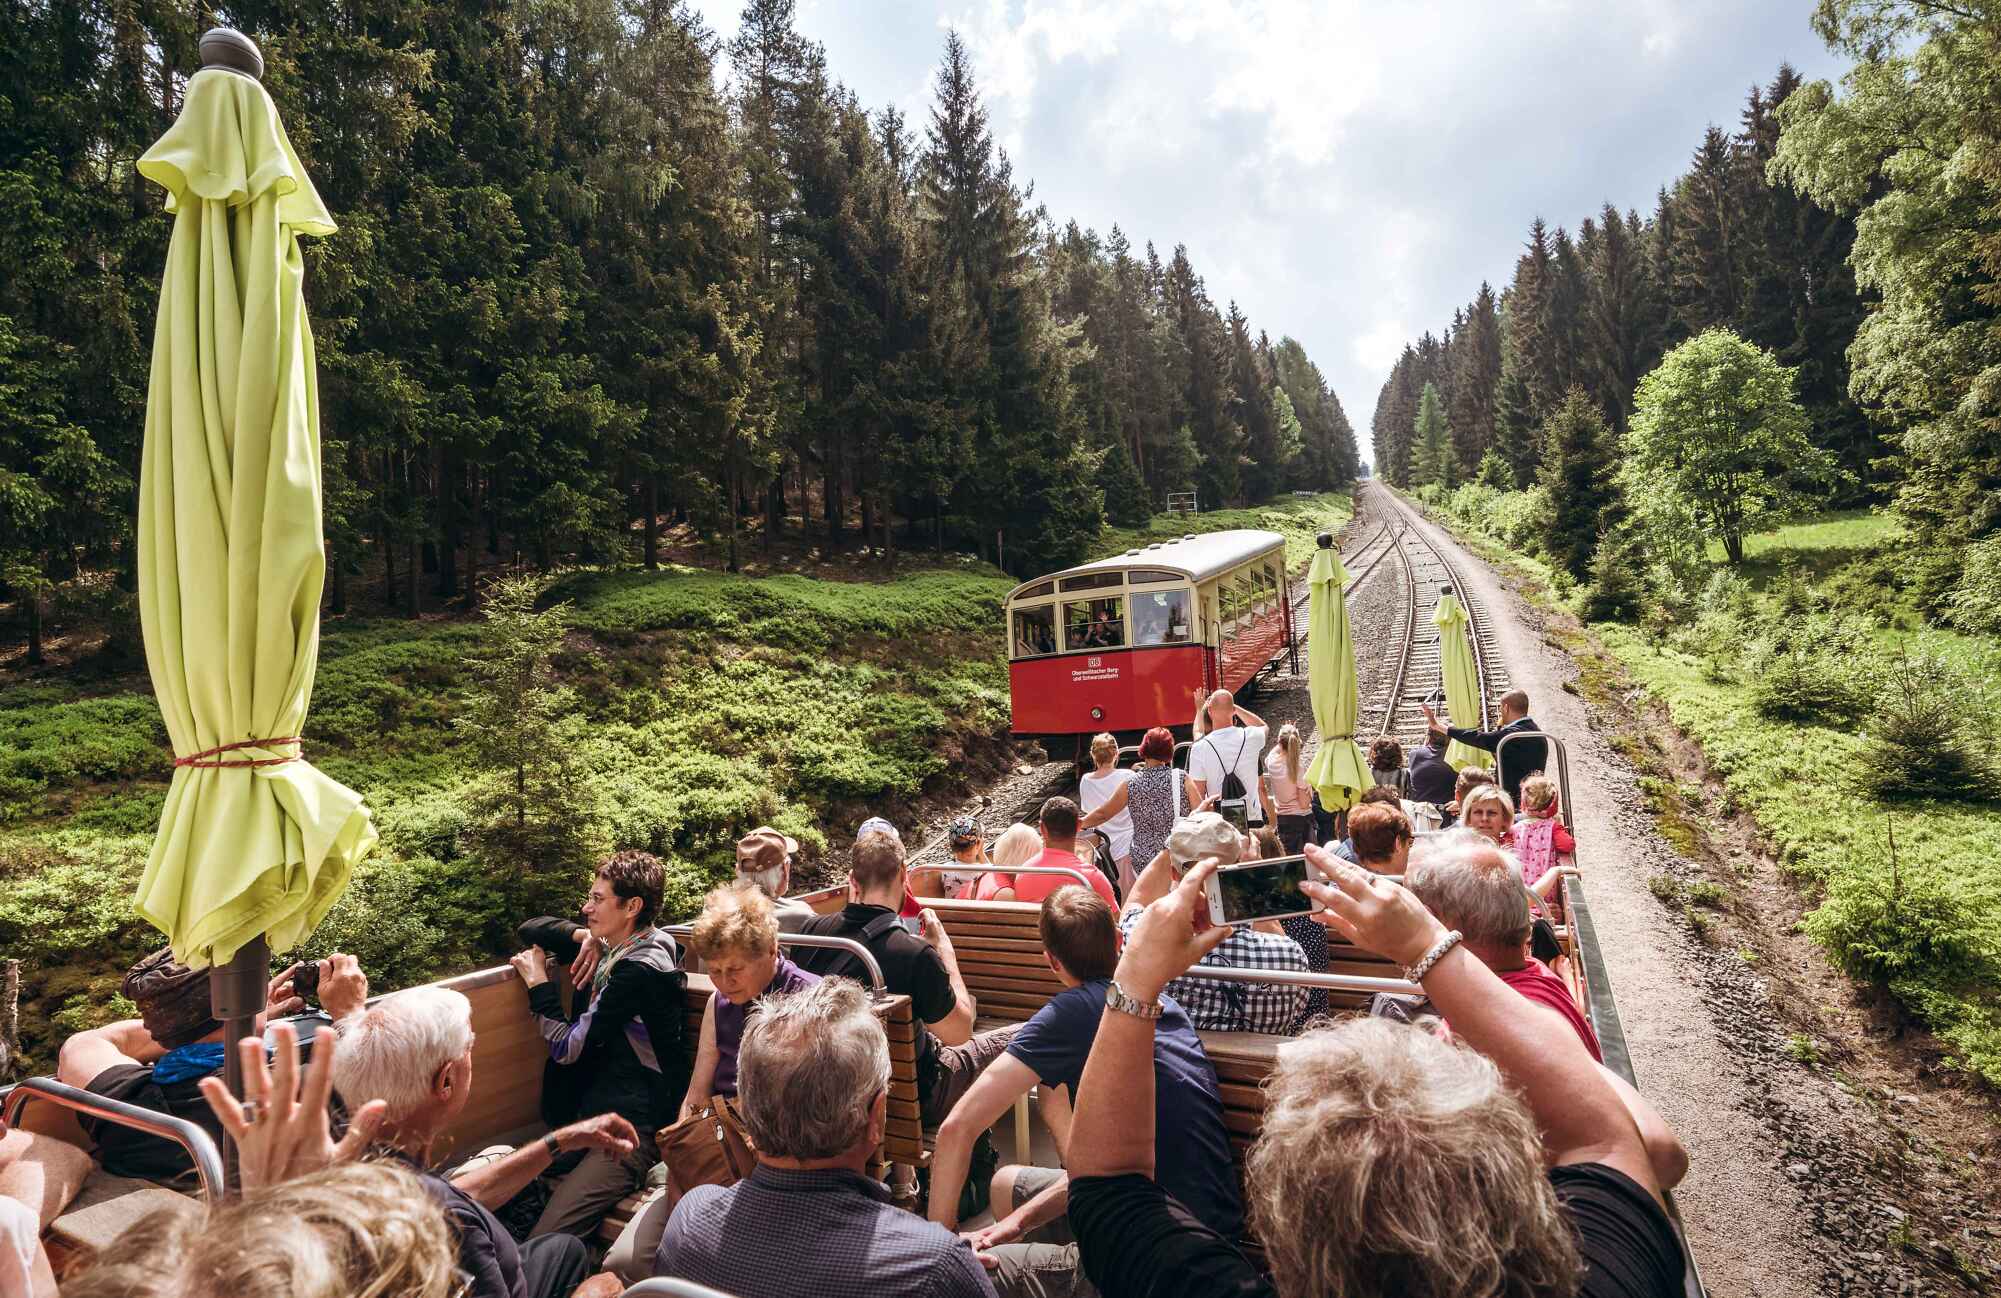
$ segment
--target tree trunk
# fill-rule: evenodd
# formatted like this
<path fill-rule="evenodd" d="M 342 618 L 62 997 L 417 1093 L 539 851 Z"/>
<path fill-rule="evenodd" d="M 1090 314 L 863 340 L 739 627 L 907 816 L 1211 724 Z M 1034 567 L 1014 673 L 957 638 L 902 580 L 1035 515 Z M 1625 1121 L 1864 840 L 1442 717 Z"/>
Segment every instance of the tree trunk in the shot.
<path fill-rule="evenodd" d="M 644 565 L 649 570 L 658 570 L 659 532 L 658 472 L 649 472 L 644 485 Z"/>
<path fill-rule="evenodd" d="M 408 593 L 407 614 L 410 619 L 419 618 L 421 611 L 421 596 L 423 583 L 419 578 L 419 567 L 421 546 L 417 534 L 413 531 L 408 541 L 408 576 L 407 589 Z"/>
<path fill-rule="evenodd" d="M 386 526 L 378 540 L 381 549 L 384 572 L 384 596 L 386 607 L 394 608 L 398 599 L 395 560 L 395 546 Z"/>
<path fill-rule="evenodd" d="M 39 588 L 29 587 L 22 591 L 22 600 L 27 614 L 27 648 L 26 663 L 32 666 L 44 663 L 42 597 Z"/>
<path fill-rule="evenodd" d="M 345 614 L 347 610 L 346 585 L 344 567 L 338 552 L 329 547 L 328 564 L 330 571 L 330 615 L 339 616 Z"/>
<path fill-rule="evenodd" d="M 823 490 L 823 511 L 827 528 L 827 541 L 829 558 L 840 551 L 843 540 L 843 503 L 840 486 L 840 466 L 837 447 L 830 438 L 824 465 Z"/>
<path fill-rule="evenodd" d="M 738 475 L 733 465 L 726 464 L 724 490 L 728 505 L 728 525 L 726 570 L 733 573 L 739 572 L 738 547 L 738 502 L 739 492 Z"/>
<path fill-rule="evenodd" d="M 773 475 L 766 487 L 764 548 L 769 551 L 778 539 L 787 509 L 784 473 L 782 466 Z"/>
<path fill-rule="evenodd" d="M 1727 533 L 1722 537 L 1726 553 L 1727 561 L 1730 566 L 1741 566 L 1745 557 L 1742 533 Z"/>
<path fill-rule="evenodd" d="M 439 578 L 436 592 L 442 601 L 454 599 L 458 593 L 457 551 L 461 543 L 462 524 L 459 508 L 459 491 L 463 474 L 458 455 L 447 456 L 439 449 L 435 461 L 435 480 L 438 494 L 439 534 L 442 538 L 442 553 L 436 566 Z"/>
<path fill-rule="evenodd" d="M 478 581 L 480 560 L 480 546 L 476 537 L 468 537 L 465 545 L 466 559 L 465 590 L 467 611 L 477 610 L 480 600 L 480 593 Z M 476 533 L 479 525 L 481 481 L 477 472 L 471 475 L 469 506 L 470 531 Z"/>

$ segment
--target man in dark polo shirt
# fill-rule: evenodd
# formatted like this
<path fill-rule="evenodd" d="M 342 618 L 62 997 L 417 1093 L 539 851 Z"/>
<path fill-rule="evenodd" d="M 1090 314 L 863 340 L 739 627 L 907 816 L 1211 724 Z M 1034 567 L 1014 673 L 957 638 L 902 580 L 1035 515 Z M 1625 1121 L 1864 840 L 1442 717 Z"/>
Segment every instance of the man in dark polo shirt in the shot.
<path fill-rule="evenodd" d="M 934 910 L 922 910 L 922 938 L 897 923 L 906 888 L 905 854 L 901 841 L 886 833 L 868 833 L 858 840 L 852 852 L 848 903 L 841 912 L 813 917 L 800 927 L 799 933 L 848 938 L 867 948 L 880 966 L 888 992 L 910 996 L 914 1016 L 927 1027 L 918 1040 L 917 1084 L 926 1123 L 940 1122 L 983 1069 L 1003 1054 L 1018 1024 L 975 1035 L 972 1031 L 976 1006 L 961 976 L 952 944 Z M 868 974 L 854 954 L 836 949 L 797 948 L 791 954 L 801 968 L 822 976 L 847 976 L 867 987 Z"/>

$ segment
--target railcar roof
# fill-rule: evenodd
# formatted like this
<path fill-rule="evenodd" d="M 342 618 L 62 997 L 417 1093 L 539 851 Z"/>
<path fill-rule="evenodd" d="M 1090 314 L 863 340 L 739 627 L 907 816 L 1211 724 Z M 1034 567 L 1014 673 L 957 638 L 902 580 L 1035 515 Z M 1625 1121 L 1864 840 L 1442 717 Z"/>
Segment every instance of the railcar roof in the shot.
<path fill-rule="evenodd" d="M 1277 532 L 1254 529 L 1234 529 L 1203 534 L 1188 534 L 1176 540 L 1155 543 L 1032 579 L 1016 587 L 1008 596 L 1010 602 L 1028 588 L 1055 579 L 1138 568 L 1175 572 L 1198 584 L 1285 544 L 1283 536 Z"/>

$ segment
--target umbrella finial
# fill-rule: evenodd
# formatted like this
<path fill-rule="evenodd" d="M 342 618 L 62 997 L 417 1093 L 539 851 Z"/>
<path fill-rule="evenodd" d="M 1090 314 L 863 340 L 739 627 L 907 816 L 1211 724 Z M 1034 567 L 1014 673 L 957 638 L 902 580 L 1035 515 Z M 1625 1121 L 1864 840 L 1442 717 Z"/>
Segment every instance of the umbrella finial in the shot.
<path fill-rule="evenodd" d="M 217 67 L 238 73 L 260 81 L 264 70 L 264 61 L 258 46 L 241 32 L 225 27 L 215 27 L 206 32 L 200 39 L 199 46 L 201 62 L 204 68 Z"/>
<path fill-rule="evenodd" d="M 1442 584 L 1439 589 L 1441 596 L 1452 596 L 1454 593 L 1454 587 L 1450 584 Z"/>
<path fill-rule="evenodd" d="M 1334 535 L 1329 531 L 1322 531 L 1317 536 L 1317 544 L 1320 549 L 1332 549 L 1334 545 Z"/>

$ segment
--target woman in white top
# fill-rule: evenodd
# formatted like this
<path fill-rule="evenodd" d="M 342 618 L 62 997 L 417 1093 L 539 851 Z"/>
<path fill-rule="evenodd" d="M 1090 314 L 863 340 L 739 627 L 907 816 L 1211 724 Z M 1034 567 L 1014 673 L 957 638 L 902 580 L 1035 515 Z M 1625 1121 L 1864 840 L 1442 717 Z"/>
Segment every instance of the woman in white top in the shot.
<path fill-rule="evenodd" d="M 1110 733 L 1100 733 L 1091 740 L 1090 749 L 1095 769 L 1081 777 L 1078 800 L 1083 813 L 1088 816 L 1109 800 L 1134 778 L 1133 770 L 1117 768 L 1118 744 Z M 1098 823 L 1110 841 L 1110 850 L 1118 868 L 1122 896 L 1132 876 L 1131 849 L 1133 834 L 1133 824 L 1129 810 L 1123 809 Z"/>
<path fill-rule="evenodd" d="M 1298 854 L 1309 839 L 1314 825 L 1311 789 L 1304 781 L 1303 762 L 1303 740 L 1297 725 L 1289 722 L 1281 726 L 1276 744 L 1265 759 L 1265 785 L 1276 820 L 1276 829 L 1286 854 Z"/>

